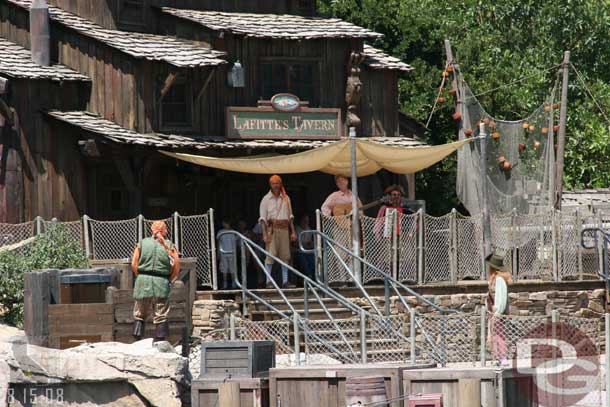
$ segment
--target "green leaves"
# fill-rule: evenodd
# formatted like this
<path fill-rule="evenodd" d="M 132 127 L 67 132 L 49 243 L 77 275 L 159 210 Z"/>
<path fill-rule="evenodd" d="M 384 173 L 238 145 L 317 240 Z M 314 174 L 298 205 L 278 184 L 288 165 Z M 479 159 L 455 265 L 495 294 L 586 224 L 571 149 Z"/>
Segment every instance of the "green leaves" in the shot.
<path fill-rule="evenodd" d="M 448 0 L 318 0 L 319 10 L 328 15 L 336 16 L 385 34 L 375 45 L 414 66 L 415 71 L 399 84 L 400 104 L 405 113 L 423 122 L 427 119 L 435 99 L 445 62 L 444 39 L 451 39 L 454 56 L 474 94 L 500 88 L 480 98 L 483 105 L 495 117 L 513 120 L 526 117 L 545 100 L 555 82 L 564 51 L 571 50 L 571 60 L 585 78 L 594 96 L 599 99 L 602 109 L 610 113 L 610 70 L 607 66 L 610 58 L 610 2 L 590 0 L 544 2 L 536 0 L 507 0 L 500 2 L 489 0 L 466 0 L 459 2 Z M 610 134 L 607 123 L 571 71 L 568 101 L 568 120 L 564 183 L 566 188 L 601 187 L 610 185 Z M 432 213 L 440 214 L 447 210 L 447 202 L 455 202 L 455 160 L 449 160 L 418 175 L 418 195 L 432 197 L 427 206 Z M 453 140 L 457 137 L 455 122 L 450 119 L 454 104 L 449 97 L 450 104 L 434 114 L 428 134 L 428 143 L 437 144 Z M 521 78 L 528 78 L 510 86 L 503 86 Z"/>
<path fill-rule="evenodd" d="M 26 272 L 42 269 L 89 268 L 89 261 L 83 252 L 79 241 L 71 239 L 65 228 L 60 224 L 55 225 L 51 224 L 47 229 L 46 233 L 38 236 L 29 246 L 22 249 L 21 253 L 10 251 L 0 253 L 0 320 L 19 327 L 23 325 L 23 302 L 24 276 Z"/>

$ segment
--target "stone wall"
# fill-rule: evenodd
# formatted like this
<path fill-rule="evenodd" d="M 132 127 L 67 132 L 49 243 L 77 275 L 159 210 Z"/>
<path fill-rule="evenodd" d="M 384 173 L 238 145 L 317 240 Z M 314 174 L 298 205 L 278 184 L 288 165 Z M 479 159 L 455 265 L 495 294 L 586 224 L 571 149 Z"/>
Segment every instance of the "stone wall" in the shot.
<path fill-rule="evenodd" d="M 602 318 L 604 314 L 605 291 L 601 289 L 586 291 L 555 291 L 533 292 L 519 292 L 509 293 L 509 311 L 510 315 L 529 316 L 550 316 L 553 309 L 559 311 L 561 316 L 592 318 Z M 440 306 L 459 310 L 466 313 L 480 312 L 480 307 L 485 304 L 486 294 L 455 294 L 451 295 L 425 296 L 429 300 Z M 414 297 L 407 297 L 407 303 L 419 312 L 424 314 L 434 312 L 431 306 L 423 305 Z M 394 314 L 405 311 L 398 297 L 391 297 L 391 312 Z M 382 307 L 384 302 L 384 298 L 375 298 Z"/>
<path fill-rule="evenodd" d="M 231 313 L 235 313 L 239 315 L 239 308 L 234 300 L 198 300 L 194 302 L 192 319 L 193 325 L 193 336 L 200 336 L 206 338 L 210 336 L 214 336 L 214 331 L 228 327 L 228 318 Z"/>

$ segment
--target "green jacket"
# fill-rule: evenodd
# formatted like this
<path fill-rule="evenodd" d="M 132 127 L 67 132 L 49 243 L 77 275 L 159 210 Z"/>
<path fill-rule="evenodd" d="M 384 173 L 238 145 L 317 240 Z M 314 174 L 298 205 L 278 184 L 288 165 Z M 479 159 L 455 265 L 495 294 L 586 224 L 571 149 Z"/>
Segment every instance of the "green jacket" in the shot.
<path fill-rule="evenodd" d="M 170 290 L 169 277 L 171 273 L 171 267 L 170 258 L 164 247 L 157 241 L 154 238 L 150 237 L 142 240 L 139 244 L 140 252 L 140 256 L 138 264 L 138 276 L 135 282 L 133 299 L 139 299 L 151 297 L 162 298 L 168 298 Z M 165 241 L 169 248 L 173 248 L 173 244 L 168 240 Z"/>

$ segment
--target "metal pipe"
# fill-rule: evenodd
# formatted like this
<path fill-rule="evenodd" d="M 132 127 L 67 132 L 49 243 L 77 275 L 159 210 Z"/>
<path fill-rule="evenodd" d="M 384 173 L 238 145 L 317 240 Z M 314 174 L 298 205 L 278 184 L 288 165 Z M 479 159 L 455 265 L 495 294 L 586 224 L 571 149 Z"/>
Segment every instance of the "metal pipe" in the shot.
<path fill-rule="evenodd" d="M 556 199 L 555 206 L 557 209 L 561 209 L 561 204 L 563 183 L 564 161 L 565 138 L 566 134 L 567 112 L 568 86 L 570 58 L 570 51 L 565 51 L 562 66 L 563 75 L 562 82 L 561 102 L 560 109 L 559 127 L 557 139 L 557 157 L 555 179 Z"/>
<path fill-rule="evenodd" d="M 385 315 L 389 317 L 390 315 L 390 284 L 388 278 L 384 278 L 384 292 L 385 304 L 384 302 L 385 310 Z"/>
<path fill-rule="evenodd" d="M 481 327 L 480 332 L 480 357 L 481 367 L 486 367 L 486 358 L 487 328 L 486 309 L 484 304 L 482 304 L 480 312 L 480 323 Z"/>
<path fill-rule="evenodd" d="M 241 250 L 241 280 L 240 282 L 242 286 L 247 288 L 247 273 L 246 264 L 247 266 L 246 250 L 244 241 L 243 240 L 240 242 Z M 247 298 L 246 292 L 242 288 L 242 311 L 244 316 L 248 315 Z M 237 280 L 237 273 L 232 276 L 236 282 Z M 236 253 L 231 254 L 235 260 Z M 236 265 L 236 260 L 234 264 Z"/>
<path fill-rule="evenodd" d="M 360 238 L 359 217 L 360 215 L 358 206 L 357 163 L 356 131 L 354 127 L 350 127 L 349 131 L 349 135 L 351 150 L 351 157 L 352 207 L 352 247 L 354 256 L 352 257 L 354 273 L 358 281 L 362 281 L 361 266 L 358 261 L 360 252 Z"/>
<path fill-rule="evenodd" d="M 366 314 L 361 309 L 360 316 L 360 337 L 361 357 L 361 361 L 363 364 L 367 363 L 367 353 L 366 330 Z"/>
<path fill-rule="evenodd" d="M 229 318 L 230 324 L 230 340 L 234 341 L 235 339 L 236 341 L 235 322 L 235 316 L 234 314 L 230 314 L 230 320 Z"/>
<path fill-rule="evenodd" d="M 322 257 L 322 242 L 320 237 L 317 235 L 314 241 L 315 243 L 315 273 L 317 281 L 325 282 L 325 278 L 322 274 L 323 270 Z M 321 213 L 320 209 L 316 209 L 316 230 L 321 232 Z"/>
<path fill-rule="evenodd" d="M 423 210 L 424 209 L 420 208 L 417 213 L 418 213 L 418 263 L 417 274 L 418 284 L 422 285 L 424 281 L 424 228 L 425 227 L 424 220 L 425 222 Z"/>
<path fill-rule="evenodd" d="M 144 218 L 142 214 L 139 214 L 137 217 L 137 225 L 138 241 L 139 241 L 143 240 L 144 232 L 143 228 L 143 224 Z"/>
<path fill-rule="evenodd" d="M 303 296 L 304 302 L 304 317 L 307 321 L 309 318 L 309 293 L 308 295 L 309 289 L 309 285 L 307 281 L 304 281 L 304 298 Z"/>
<path fill-rule="evenodd" d="M 414 365 L 416 362 L 416 331 L 415 326 L 416 328 L 415 321 L 416 315 L 414 309 L 410 309 L 410 343 L 411 359 L 411 363 Z"/>
<path fill-rule="evenodd" d="M 82 219 L 83 219 L 84 242 L 85 248 L 85 254 L 87 258 L 91 258 L 91 252 L 89 234 L 89 218 L 87 215 L 83 215 Z"/>
<path fill-rule="evenodd" d="M 457 227 L 457 212 L 455 208 L 452 208 L 451 212 L 450 221 L 450 226 L 449 236 L 450 240 L 449 247 L 450 269 L 450 278 L 452 283 L 455 284 L 457 283 L 458 268 L 457 263 L 457 235 L 456 231 Z"/>
<path fill-rule="evenodd" d="M 39 235 L 43 233 L 43 228 L 42 224 L 43 224 L 41 216 L 37 216 L 35 219 L 36 233 L 36 235 Z"/>
<path fill-rule="evenodd" d="M 392 212 L 392 274 L 395 279 L 398 279 L 398 252 L 399 254 L 398 247 L 398 211 L 393 210 Z"/>
<path fill-rule="evenodd" d="M 299 320 L 300 316 L 296 313 L 294 313 L 292 317 L 293 317 L 293 325 L 294 341 L 294 345 L 295 361 L 297 365 L 301 365 L 300 356 L 300 343 Z"/>
<path fill-rule="evenodd" d="M 215 234 L 214 213 L 214 209 L 210 207 L 208 214 L 209 230 L 210 234 L 208 238 L 210 239 L 210 250 L 211 268 L 210 266 L 212 277 L 212 286 L 213 290 L 218 290 L 217 262 L 216 261 L 216 241 Z"/>
<path fill-rule="evenodd" d="M 180 248 L 179 229 L 179 215 L 177 211 L 175 211 L 173 215 L 173 229 L 174 239 L 173 239 L 177 250 L 180 252 Z"/>

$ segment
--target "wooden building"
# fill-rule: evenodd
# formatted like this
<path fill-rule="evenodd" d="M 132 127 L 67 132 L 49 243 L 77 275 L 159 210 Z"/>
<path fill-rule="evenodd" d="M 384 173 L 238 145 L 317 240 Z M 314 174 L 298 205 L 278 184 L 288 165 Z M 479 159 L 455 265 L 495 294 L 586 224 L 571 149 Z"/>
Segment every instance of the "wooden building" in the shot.
<path fill-rule="evenodd" d="M 398 105 L 398 78 L 412 70 L 408 65 L 366 44 L 381 35 L 340 20 L 315 17 L 315 0 L 234 0 L 212 1 L 176 0 L 49 0 L 51 66 L 38 66 L 31 59 L 30 0 L 0 0 L 0 80 L 8 86 L 0 87 L 0 222 L 21 222 L 39 216 L 70 221 L 84 214 L 99 219 L 128 218 L 140 213 L 149 218 L 165 217 L 176 210 L 183 214 L 201 213 L 213 206 L 221 216 L 256 221 L 259 201 L 267 188 L 267 177 L 223 172 L 175 161 L 161 154 L 157 150 L 192 152 L 208 155 L 227 156 L 302 151 L 331 141 L 302 139 L 288 132 L 284 138 L 251 140 L 227 138 L 227 107 L 257 107 L 260 102 L 282 92 L 296 95 L 312 109 L 340 109 L 343 119 L 346 114 L 346 87 L 352 54 L 363 54 L 360 76 L 362 87 L 357 113 L 361 120 L 357 135 L 397 145 L 414 146 L 422 143 L 411 138 L 413 129 L 405 129 Z M 285 177 L 287 188 L 294 200 L 296 215 L 315 210 L 334 186 L 331 176 L 316 173 Z M 360 186 L 365 198 L 378 194 L 385 181 L 373 175 Z M 229 77 L 241 77 L 243 84 L 229 81 Z"/>

